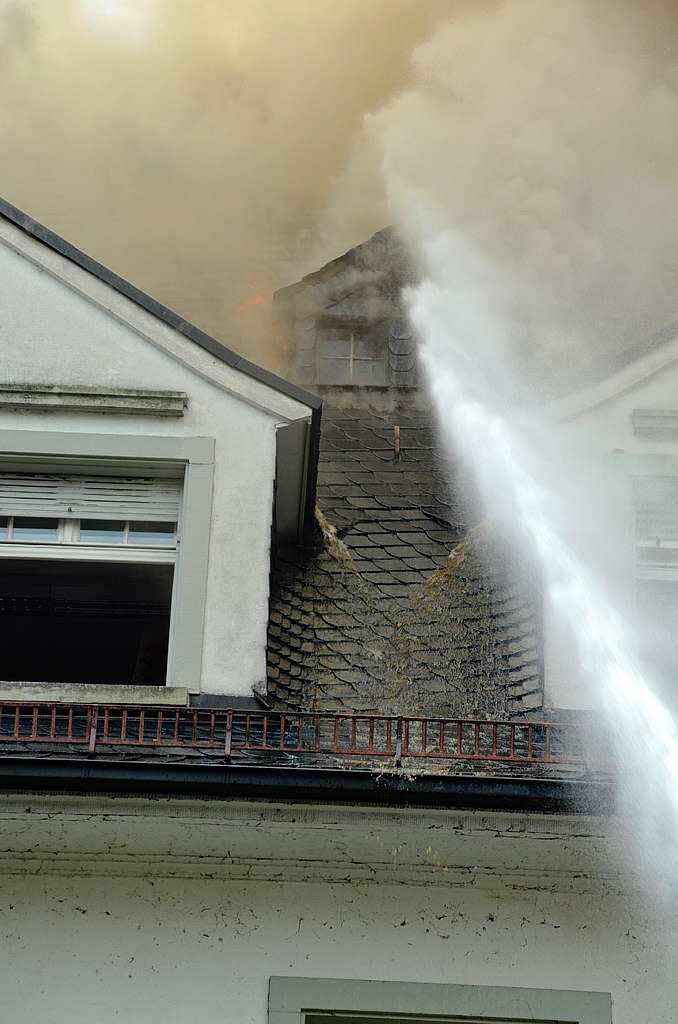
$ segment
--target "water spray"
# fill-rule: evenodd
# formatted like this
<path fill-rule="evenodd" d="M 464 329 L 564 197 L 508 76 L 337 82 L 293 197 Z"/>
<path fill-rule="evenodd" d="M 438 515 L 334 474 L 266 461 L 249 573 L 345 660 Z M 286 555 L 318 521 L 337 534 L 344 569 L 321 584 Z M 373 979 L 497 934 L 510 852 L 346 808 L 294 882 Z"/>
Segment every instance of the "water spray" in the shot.
<path fill-rule="evenodd" d="M 450 327 L 441 311 L 449 307 L 450 299 L 444 288 L 428 280 L 407 294 L 411 319 L 421 339 L 421 358 L 448 447 L 461 455 L 473 467 L 487 502 L 500 493 L 503 508 L 509 508 L 513 522 L 536 556 L 543 577 L 545 592 L 557 615 L 570 626 L 578 644 L 577 656 L 606 708 L 617 748 L 622 795 L 633 804 L 634 817 L 644 828 L 668 837 L 678 853 L 678 731 L 671 715 L 654 692 L 635 655 L 631 630 L 589 568 L 560 535 L 551 513 L 554 497 L 528 469 L 534 461 L 524 438 L 517 431 L 463 380 L 455 354 L 458 339 L 450 339 Z M 662 858 L 670 852 L 664 845 Z"/>

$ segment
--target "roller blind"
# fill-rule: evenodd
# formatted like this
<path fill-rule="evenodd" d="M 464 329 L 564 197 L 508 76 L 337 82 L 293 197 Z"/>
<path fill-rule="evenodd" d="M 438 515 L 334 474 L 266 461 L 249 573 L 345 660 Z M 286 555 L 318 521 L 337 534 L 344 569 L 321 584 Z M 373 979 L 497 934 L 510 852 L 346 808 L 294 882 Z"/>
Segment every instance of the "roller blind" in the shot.
<path fill-rule="evenodd" d="M 0 473 L 0 515 L 29 516 L 43 516 L 67 518 L 128 519 L 135 520 L 178 521 L 182 484 L 180 480 L 151 478 L 46 474 Z"/>
<path fill-rule="evenodd" d="M 636 517 L 635 528 L 637 540 L 658 542 L 678 541 L 678 478 L 648 477 L 640 477 L 633 480 L 633 492 Z"/>

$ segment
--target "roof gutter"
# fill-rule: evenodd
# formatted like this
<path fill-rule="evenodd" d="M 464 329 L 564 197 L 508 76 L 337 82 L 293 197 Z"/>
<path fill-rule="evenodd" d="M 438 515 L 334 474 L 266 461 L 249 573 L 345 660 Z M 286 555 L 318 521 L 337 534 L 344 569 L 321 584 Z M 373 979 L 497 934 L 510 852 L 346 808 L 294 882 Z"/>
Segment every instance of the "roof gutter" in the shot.
<path fill-rule="evenodd" d="M 333 802 L 356 804 L 407 805 L 580 814 L 611 814 L 616 812 L 616 793 L 612 783 L 608 781 L 422 774 L 414 776 L 398 771 L 389 772 L 361 770 L 182 764 L 7 756 L 0 759 L 0 788 L 25 791 L 65 790 L 86 793 L 97 792 L 144 793 L 214 797 L 241 797 Z"/>

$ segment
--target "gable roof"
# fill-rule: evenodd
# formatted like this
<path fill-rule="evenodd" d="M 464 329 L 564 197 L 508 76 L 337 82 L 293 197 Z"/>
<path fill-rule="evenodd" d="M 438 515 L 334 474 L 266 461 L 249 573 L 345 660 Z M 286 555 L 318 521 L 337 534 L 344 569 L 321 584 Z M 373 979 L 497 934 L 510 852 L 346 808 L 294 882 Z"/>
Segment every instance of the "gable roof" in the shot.
<path fill-rule="evenodd" d="M 626 363 L 586 386 L 550 403 L 546 411 L 548 417 L 554 422 L 565 422 L 573 420 L 625 395 L 678 362 L 678 324 L 673 324 L 648 340 L 642 350 L 638 350 Z"/>
<path fill-rule="evenodd" d="M 322 398 L 284 379 L 243 357 L 94 259 L 4 199 L 0 198 L 0 220 L 6 220 L 29 236 L 94 277 L 232 369 L 312 410 L 310 424 L 303 420 L 297 420 L 278 426 L 276 433 L 276 475 L 278 483 L 274 509 L 277 540 L 285 543 L 297 543 L 302 540 L 313 518 Z"/>
<path fill-rule="evenodd" d="M 98 279 L 160 320 L 230 367 L 313 409 L 320 409 L 321 399 L 310 392 L 282 378 L 245 358 L 176 313 L 76 247 L 4 199 L 0 198 L 0 216 Z"/>

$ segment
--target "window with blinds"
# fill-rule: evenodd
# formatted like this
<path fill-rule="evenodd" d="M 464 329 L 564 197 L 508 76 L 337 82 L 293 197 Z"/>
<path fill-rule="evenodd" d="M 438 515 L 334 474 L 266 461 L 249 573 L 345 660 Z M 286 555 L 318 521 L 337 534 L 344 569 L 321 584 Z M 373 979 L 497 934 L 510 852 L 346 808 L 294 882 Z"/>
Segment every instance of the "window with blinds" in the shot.
<path fill-rule="evenodd" d="M 0 474 L 0 556 L 13 557 L 42 555 L 46 557 L 135 561 L 172 561 L 176 550 L 182 491 L 181 480 L 162 478 L 13 473 Z"/>
<path fill-rule="evenodd" d="M 678 477 L 637 477 L 633 481 L 633 500 L 635 515 L 635 544 L 636 562 L 644 578 L 672 577 L 674 572 L 678 580 Z"/>
<path fill-rule="evenodd" d="M 182 488 L 180 480 L 154 478 L 41 474 L 0 474 L 0 513 L 6 516 L 158 521 L 178 521 Z"/>

